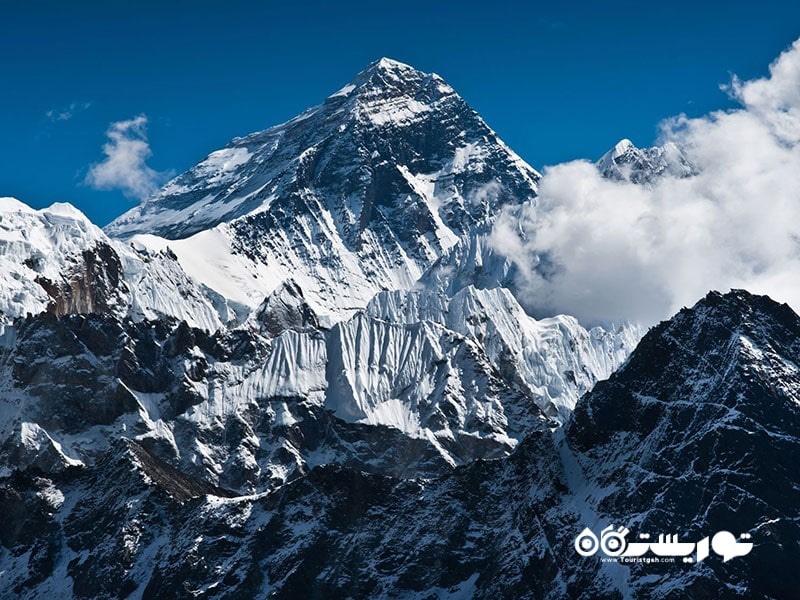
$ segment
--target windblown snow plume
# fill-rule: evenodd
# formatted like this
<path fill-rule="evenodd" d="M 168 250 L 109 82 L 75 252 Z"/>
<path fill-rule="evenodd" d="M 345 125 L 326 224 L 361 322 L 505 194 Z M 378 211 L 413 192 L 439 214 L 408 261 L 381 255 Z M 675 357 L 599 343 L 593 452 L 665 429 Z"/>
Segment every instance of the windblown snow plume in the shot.
<path fill-rule="evenodd" d="M 742 287 L 786 301 L 800 309 L 800 155 L 800 39 L 771 64 L 768 77 L 750 81 L 735 79 L 725 89 L 742 105 L 738 109 L 714 112 L 701 118 L 675 117 L 662 123 L 662 143 L 675 143 L 694 167 L 694 174 L 685 178 L 668 173 L 643 185 L 604 178 L 593 164 L 580 160 L 546 169 L 537 203 L 518 210 L 506 209 L 494 228 L 493 245 L 517 262 L 521 272 L 519 285 L 526 291 L 534 314 L 565 312 L 588 322 L 627 319 L 654 322 L 703 294 L 705 290 Z"/>

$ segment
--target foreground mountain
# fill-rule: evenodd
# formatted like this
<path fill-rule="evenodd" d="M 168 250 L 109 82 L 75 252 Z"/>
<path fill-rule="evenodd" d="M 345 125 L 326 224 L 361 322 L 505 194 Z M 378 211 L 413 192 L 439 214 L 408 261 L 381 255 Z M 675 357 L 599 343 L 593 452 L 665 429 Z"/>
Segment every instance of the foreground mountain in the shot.
<path fill-rule="evenodd" d="M 724 295 L 713 292 L 691 309 L 686 309 L 647 333 L 625 366 L 578 404 L 566 436 L 586 477 L 578 486 L 582 494 L 593 490 L 597 512 L 610 520 L 647 532 L 681 532 L 681 536 L 695 542 L 720 530 L 751 534 L 755 546 L 750 555 L 727 562 L 710 559 L 676 577 L 675 566 L 632 565 L 630 580 L 650 580 L 649 585 L 635 588 L 651 597 L 750 597 L 789 598 L 800 588 L 800 575 L 794 567 L 800 558 L 800 507 L 796 501 L 800 483 L 800 375 L 797 359 L 800 348 L 800 320 L 787 304 L 778 304 L 767 297 L 736 290 Z"/>
<path fill-rule="evenodd" d="M 404 480 L 336 466 L 320 467 L 274 491 L 239 498 L 172 469 L 136 443 L 119 441 L 92 467 L 71 466 L 60 475 L 21 470 L 5 480 L 0 495 L 4 518 L 0 535 L 5 588 L 22 598 L 73 593 L 77 597 L 375 597 L 513 597 L 788 598 L 800 584 L 793 566 L 800 557 L 800 513 L 794 500 L 800 481 L 794 465 L 800 457 L 800 374 L 793 360 L 800 348 L 800 319 L 789 307 L 738 290 L 725 295 L 714 293 L 649 332 L 622 369 L 578 402 L 573 419 L 561 430 L 532 432 L 509 458 L 471 463 L 435 480 Z M 572 541 L 585 526 L 598 531 L 611 523 L 630 527 L 635 534 L 674 532 L 693 542 L 722 530 L 752 534 L 752 552 L 726 561 L 713 553 L 700 563 L 626 564 L 578 555 Z"/>
<path fill-rule="evenodd" d="M 503 206 L 531 201 L 536 195 L 539 174 L 509 149 L 466 102 L 437 75 L 423 73 L 396 61 L 379 59 L 320 105 L 279 126 L 235 140 L 165 186 L 156 196 L 105 227 L 111 237 L 133 239 L 157 251 L 169 246 L 187 273 L 227 298 L 254 307 L 281 282 L 291 278 L 302 290 L 309 304 L 325 322 L 338 320 L 365 306 L 377 291 L 410 288 L 430 265 L 471 230 L 487 224 Z"/>

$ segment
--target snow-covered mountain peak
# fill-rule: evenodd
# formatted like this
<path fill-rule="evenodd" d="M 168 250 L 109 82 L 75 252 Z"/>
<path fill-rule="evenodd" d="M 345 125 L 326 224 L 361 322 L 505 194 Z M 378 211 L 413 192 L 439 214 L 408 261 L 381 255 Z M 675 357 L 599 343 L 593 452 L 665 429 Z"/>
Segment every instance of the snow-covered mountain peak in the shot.
<path fill-rule="evenodd" d="M 0 214 L 11 212 L 33 212 L 34 209 L 13 197 L 0 197 Z"/>
<path fill-rule="evenodd" d="M 428 75 L 405 63 L 387 57 L 383 57 L 372 62 L 362 71 L 356 75 L 351 84 L 357 86 L 369 81 L 376 83 L 382 82 L 387 83 L 405 80 L 420 79 Z"/>
<path fill-rule="evenodd" d="M 386 57 L 381 57 L 381 58 L 373 62 L 366 68 L 364 72 L 379 72 L 402 73 L 413 71 L 417 71 L 413 67 L 405 63 Z"/>
<path fill-rule="evenodd" d="M 438 75 L 426 73 L 404 63 L 384 57 L 372 63 L 357 75 L 345 89 L 350 89 L 363 96 L 369 91 L 384 94 L 392 94 L 413 96 L 429 87 L 434 91 L 446 95 L 455 94 L 454 90 Z M 338 93 L 332 97 L 338 97 Z"/>
<path fill-rule="evenodd" d="M 596 166 L 603 176 L 613 180 L 624 181 L 639 184 L 648 184 L 666 175 L 674 177 L 687 177 L 695 174 L 696 170 L 682 150 L 672 142 L 667 142 L 662 145 L 648 148 L 638 148 L 628 139 L 622 139 L 596 162 Z"/>
<path fill-rule="evenodd" d="M 631 140 L 624 138 L 618 142 L 597 161 L 596 165 L 601 172 L 604 172 L 615 165 L 618 159 L 627 155 L 631 155 L 641 151 L 633 144 Z"/>
<path fill-rule="evenodd" d="M 91 226 L 96 232 L 100 229 L 93 225 L 86 215 L 77 208 L 71 204 L 63 202 L 58 202 L 54 203 L 48 207 L 40 209 L 36 209 L 13 197 L 2 197 L 0 200 L 0 216 L 13 215 L 20 215 L 20 218 L 27 218 L 21 215 L 38 215 L 37 219 L 45 219 L 55 217 L 60 217 Z"/>
<path fill-rule="evenodd" d="M 114 221 L 105 230 L 113 237 L 131 239 L 157 250 L 169 244 L 185 271 L 218 293 L 254 308 L 285 279 L 293 278 L 316 314 L 338 318 L 361 308 L 381 289 L 407 289 L 441 256 L 456 245 L 465 234 L 490 222 L 503 206 L 525 203 L 536 196 L 539 174 L 508 148 L 469 105 L 439 77 L 388 59 L 380 59 L 358 74 L 349 84 L 317 106 L 280 125 L 235 140 L 165 186 L 153 198 Z"/>
<path fill-rule="evenodd" d="M 47 208 L 35 209 L 13 198 L 0 198 L 0 329 L 22 316 L 47 312 L 59 315 L 78 313 L 111 313 L 118 316 L 127 314 L 135 319 L 165 317 L 178 318 L 205 329 L 213 330 L 236 318 L 226 301 L 196 289 L 196 283 L 190 281 L 175 259 L 165 254 L 150 253 L 110 239 L 79 210 L 68 203 L 56 203 Z"/>
<path fill-rule="evenodd" d="M 612 159 L 622 155 L 629 151 L 638 149 L 633 143 L 630 139 L 624 138 L 618 142 L 610 152 L 608 153 Z"/>
<path fill-rule="evenodd" d="M 0 202 L 0 330 L 18 317 L 47 311 L 57 314 L 100 311 L 118 314 L 124 311 L 127 298 L 127 288 L 122 281 L 119 258 L 100 229 L 92 224 L 85 215 L 69 204 L 55 204 L 50 207 L 37 210 L 13 198 L 2 198 Z"/>
<path fill-rule="evenodd" d="M 105 237 L 100 229 L 91 223 L 81 211 L 68 203 L 56 203 L 46 208 L 37 210 L 14 198 L 0 198 L 0 239 L 7 254 L 13 242 L 25 243 L 31 251 L 46 253 L 58 249 L 72 252 L 77 248 L 84 248 L 87 243 L 98 240 Z"/>
<path fill-rule="evenodd" d="M 293 182 L 295 190 L 307 183 L 301 175 L 316 175 L 307 170 L 323 170 L 330 160 L 329 151 L 334 147 L 343 153 L 336 162 L 338 167 L 347 163 L 351 168 L 374 169 L 387 162 L 394 166 L 406 166 L 413 173 L 420 167 L 432 167 L 446 158 L 457 159 L 450 171 L 459 171 L 466 167 L 481 168 L 469 164 L 479 145 L 486 147 L 498 146 L 534 191 L 539 175 L 503 144 L 474 110 L 437 75 L 425 73 L 399 62 L 384 58 L 372 63 L 349 83 L 317 106 L 280 125 L 233 140 L 224 148 L 211 153 L 204 161 L 166 184 L 156 195 L 107 226 L 106 231 L 113 236 L 128 238 L 137 233 L 157 234 L 170 239 L 182 238 L 220 223 L 269 209 L 275 195 L 288 190 L 280 189 Z M 435 133 L 444 139 L 434 141 L 428 137 Z M 344 138 L 338 144 L 333 138 Z"/>

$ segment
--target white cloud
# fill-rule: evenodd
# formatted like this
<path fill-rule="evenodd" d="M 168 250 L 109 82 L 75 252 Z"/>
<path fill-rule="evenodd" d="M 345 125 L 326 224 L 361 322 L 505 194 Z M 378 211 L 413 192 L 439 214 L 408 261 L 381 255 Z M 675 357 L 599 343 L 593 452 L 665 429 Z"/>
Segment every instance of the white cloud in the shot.
<path fill-rule="evenodd" d="M 153 194 L 163 182 L 172 176 L 172 172 L 158 172 L 147 165 L 146 161 L 152 154 L 147 137 L 147 117 L 143 114 L 132 119 L 111 123 L 106 133 L 109 141 L 103 145 L 104 160 L 91 165 L 85 179 L 85 183 L 96 189 L 104 190 L 119 189 L 128 197 L 143 200 Z"/>
<path fill-rule="evenodd" d="M 682 115 L 662 123 L 662 141 L 679 144 L 701 173 L 689 178 L 665 177 L 646 187 L 603 179 L 591 163 L 579 161 L 545 169 L 537 205 L 500 216 L 492 237 L 494 246 L 509 255 L 521 267 L 520 283 L 534 313 L 570 312 L 586 322 L 633 319 L 649 322 L 664 318 L 681 306 L 692 304 L 709 290 L 742 287 L 789 303 L 800 310 L 800 39 L 771 65 L 769 77 L 743 82 L 735 77 L 728 90 L 742 108 L 691 119 Z"/>
<path fill-rule="evenodd" d="M 48 110 L 45 115 L 51 122 L 66 121 L 72 119 L 76 114 L 89 109 L 93 103 L 89 102 L 74 102 L 69 105 L 61 108 Z"/>

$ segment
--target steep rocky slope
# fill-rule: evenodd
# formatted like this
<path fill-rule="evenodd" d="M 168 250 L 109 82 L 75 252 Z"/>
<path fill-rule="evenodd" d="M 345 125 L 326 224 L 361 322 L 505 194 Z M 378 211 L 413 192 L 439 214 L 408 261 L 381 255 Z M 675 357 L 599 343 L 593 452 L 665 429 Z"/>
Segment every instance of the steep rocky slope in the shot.
<path fill-rule="evenodd" d="M 274 491 L 238 498 L 169 469 L 139 446 L 119 441 L 91 468 L 72 466 L 48 477 L 29 469 L 4 480 L 0 495 L 3 512 L 0 555 L 8 590 L 24 598 L 64 592 L 80 597 L 327 597 L 502 597 L 595 598 L 649 597 L 788 598 L 800 584 L 792 567 L 800 557 L 796 496 L 800 479 L 794 467 L 800 451 L 799 378 L 794 358 L 800 343 L 800 318 L 784 305 L 739 291 L 713 294 L 650 331 L 622 369 L 582 399 L 564 429 L 531 433 L 507 459 L 473 462 L 439 478 L 405 480 L 339 466 L 319 467 Z M 752 552 L 726 561 L 714 552 L 699 564 L 678 561 L 663 564 L 603 562 L 599 555 L 584 557 L 575 552 L 572 541 L 585 526 L 597 530 L 613 523 L 630 527 L 634 534 L 676 532 L 694 542 L 719 530 L 752 534 Z"/>

